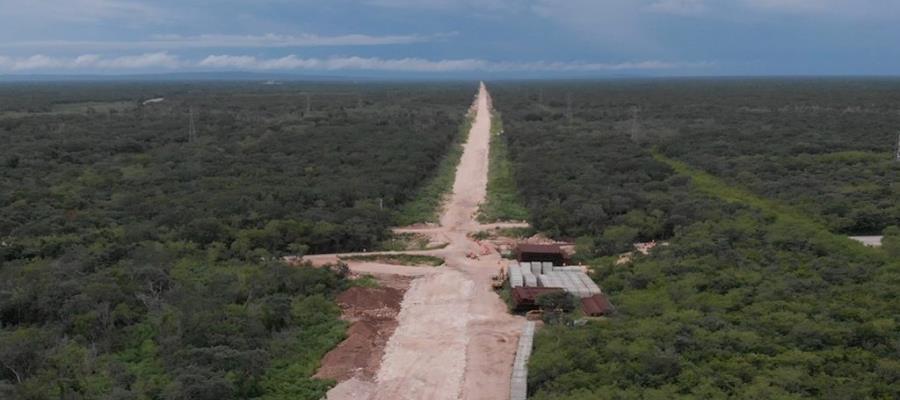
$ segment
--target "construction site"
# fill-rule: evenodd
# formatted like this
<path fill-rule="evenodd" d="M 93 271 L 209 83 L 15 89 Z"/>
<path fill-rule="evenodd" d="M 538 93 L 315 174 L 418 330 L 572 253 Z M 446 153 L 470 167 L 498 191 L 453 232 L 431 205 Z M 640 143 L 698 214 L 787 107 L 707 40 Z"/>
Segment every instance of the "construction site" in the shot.
<path fill-rule="evenodd" d="M 473 115 L 473 123 L 457 171 L 452 193 L 445 201 L 439 225 L 422 225 L 394 229 L 398 234 L 412 234 L 427 238 L 429 250 L 314 255 L 292 260 L 320 265 L 345 264 L 356 278 L 373 278 L 379 283 L 377 287 L 355 287 L 338 297 L 344 319 L 351 323 L 347 339 L 326 355 L 316 376 L 339 382 L 328 394 L 328 399 L 525 399 L 527 366 L 533 332 L 541 326 L 537 297 L 547 293 L 566 292 L 579 299 L 586 316 L 606 316 L 612 308 L 602 291 L 590 278 L 583 267 L 568 265 L 571 254 L 558 243 L 539 238 L 518 240 L 496 235 L 501 229 L 529 227 L 526 223 L 479 224 L 474 217 L 486 194 L 491 116 L 490 96 L 483 84 L 470 111 Z M 390 259 L 412 256 L 437 257 L 445 261 L 442 266 L 400 265 Z M 493 232 L 493 239 L 477 240 L 472 237 L 479 232 Z M 500 295 L 510 292 L 513 302 L 511 306 Z M 503 258 L 500 252 L 516 258 Z"/>

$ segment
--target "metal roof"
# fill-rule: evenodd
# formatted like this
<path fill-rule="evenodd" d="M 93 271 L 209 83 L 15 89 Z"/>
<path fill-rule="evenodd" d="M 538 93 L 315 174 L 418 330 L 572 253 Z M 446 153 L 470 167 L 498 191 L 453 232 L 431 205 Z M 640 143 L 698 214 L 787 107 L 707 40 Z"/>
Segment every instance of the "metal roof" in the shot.
<path fill-rule="evenodd" d="M 518 244 L 516 249 L 518 252 L 533 253 L 556 254 L 564 254 L 563 250 L 561 249 L 560 245 L 554 244 L 541 244 L 523 243 Z"/>
<path fill-rule="evenodd" d="M 590 297 L 581 298 L 582 305 L 582 309 L 588 316 L 599 316 L 606 315 L 612 312 L 613 308 L 607 297 L 603 294 L 596 294 Z"/>
<path fill-rule="evenodd" d="M 513 300 L 518 304 L 525 302 L 534 302 L 538 296 L 543 294 L 562 291 L 564 289 L 558 288 L 536 287 L 516 287 L 511 290 Z"/>

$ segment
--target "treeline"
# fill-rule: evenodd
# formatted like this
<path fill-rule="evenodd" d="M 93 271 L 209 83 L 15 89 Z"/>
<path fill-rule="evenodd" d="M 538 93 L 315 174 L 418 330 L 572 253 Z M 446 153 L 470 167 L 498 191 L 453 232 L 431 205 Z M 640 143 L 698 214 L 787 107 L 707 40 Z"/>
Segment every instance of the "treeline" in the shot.
<path fill-rule="evenodd" d="M 384 238 L 398 208 L 414 197 L 421 183 L 431 176 L 458 132 L 472 88 L 461 86 L 405 87 L 360 86 L 347 93 L 344 85 L 287 88 L 276 93 L 258 92 L 236 86 L 230 91 L 217 86 L 181 88 L 186 94 L 170 96 L 163 102 L 100 114 L 53 114 L 0 119 L 0 138 L 6 145 L 0 158 L 5 165 L 0 181 L 5 189 L 0 196 L 0 235 L 6 237 L 5 258 L 56 257 L 67 247 L 91 244 L 94 236 L 123 237 L 126 244 L 138 240 L 189 240 L 204 246 L 225 246 L 241 259 L 288 253 L 370 249 Z M 190 112 L 193 107 L 197 135 L 189 142 Z M 86 101 L 93 99 L 90 87 L 76 86 Z"/>
<path fill-rule="evenodd" d="M 886 227 L 900 224 L 900 188 L 895 183 L 900 177 L 900 164 L 893 161 L 900 121 L 900 81 L 887 79 L 849 80 L 834 79 L 780 80 L 645 80 L 563 84 L 539 83 L 529 85 L 503 84 L 493 86 L 496 98 L 507 97 L 504 111 L 510 131 L 558 131 L 567 129 L 581 136 L 591 132 L 626 136 L 644 148 L 658 147 L 664 154 L 689 163 L 763 196 L 774 198 L 808 211 L 808 215 L 827 225 L 834 232 L 849 234 L 878 234 Z M 541 163 L 535 158 L 530 163 Z M 515 124 L 524 124 L 517 130 Z"/>
<path fill-rule="evenodd" d="M 492 86 L 496 107 L 504 114 L 505 134 L 496 139 L 505 141 L 515 176 L 515 183 L 531 216 L 530 222 L 539 230 L 555 237 L 579 240 L 580 257 L 619 253 L 631 249 L 632 243 L 670 237 L 677 227 L 696 220 L 697 212 L 706 206 L 689 195 L 688 178 L 676 175 L 669 166 L 650 157 L 650 148 L 632 140 L 628 135 L 614 128 L 614 123 L 598 117 L 591 120 L 574 119 L 569 124 L 564 103 L 561 108 L 535 102 L 530 94 L 543 92 L 545 100 L 553 93 L 546 87 L 500 85 Z"/>
<path fill-rule="evenodd" d="M 11 85 L 0 87 L 0 140 L 0 262 L 0 399 L 65 399 L 319 399 L 331 384 L 310 378 L 323 354 L 341 340 L 345 331 L 332 297 L 349 284 L 341 274 L 325 269 L 289 268 L 277 260 L 283 255 L 371 248 L 385 238 L 398 211 L 432 175 L 456 136 L 475 85 L 407 85 L 291 84 L 272 86 L 248 84 L 135 84 Z M 163 97 L 163 102 L 143 104 L 145 99 Z"/>
<path fill-rule="evenodd" d="M 667 245 L 624 266 L 609 260 L 595 263 L 594 276 L 617 307 L 617 314 L 608 321 L 590 323 L 583 327 L 552 326 L 539 332 L 530 364 L 529 385 L 533 399 L 753 398 L 764 399 L 884 399 L 900 397 L 900 365 L 897 356 L 900 267 L 900 253 L 889 256 L 810 227 L 782 222 L 780 218 L 740 205 L 722 203 L 704 211 L 704 220 L 680 229 Z"/>
<path fill-rule="evenodd" d="M 620 265 L 613 256 L 592 259 L 593 275 L 616 307 L 615 317 L 581 326 L 552 325 L 539 332 L 529 368 L 529 391 L 533 399 L 754 398 L 897 398 L 900 381 L 897 285 L 900 281 L 897 228 L 886 229 L 885 250 L 868 249 L 839 235 L 827 212 L 803 207 L 804 203 L 740 183 L 756 170 L 731 169 L 727 175 L 698 161 L 695 170 L 653 155 L 654 149 L 689 164 L 708 156 L 727 163 L 743 159 L 742 151 L 778 154 L 807 161 L 810 167 L 824 172 L 816 177 L 832 187 L 844 177 L 822 164 L 853 151 L 875 154 L 875 145 L 889 136 L 869 130 L 873 123 L 848 124 L 842 131 L 817 129 L 817 124 L 840 119 L 833 115 L 811 118 L 787 114 L 778 118 L 792 131 L 829 143 L 818 152 L 784 152 L 792 141 L 772 132 L 765 140 L 731 140 L 734 131 L 721 130 L 721 120 L 736 119 L 730 127 L 744 126 L 747 137 L 757 128 L 757 117 L 742 116 L 740 106 L 768 101 L 773 108 L 790 110 L 803 101 L 833 104 L 836 100 L 824 95 L 829 89 L 854 93 L 871 101 L 867 107 L 879 110 L 869 117 L 888 125 L 893 96 L 880 88 L 895 82 L 794 82 L 774 81 L 648 81 L 563 84 L 493 84 L 494 104 L 503 114 L 517 182 L 538 228 L 556 235 L 580 237 L 579 248 L 595 258 L 631 248 L 629 240 L 662 239 L 668 243 Z M 690 136 L 701 125 L 717 133 L 718 153 Z M 857 196 L 858 207 L 878 206 L 889 193 Z M 852 185 L 871 184 L 884 178 L 872 169 L 865 169 Z M 778 156 L 757 160 L 759 170 L 785 159 Z M 853 140 L 833 137 L 852 129 Z M 787 185 L 792 176 L 771 176 Z M 881 229 L 892 224 L 890 218 L 877 224 Z M 597 209 L 592 215 L 583 211 L 592 205 Z M 847 111 L 831 106 L 838 115 Z"/>

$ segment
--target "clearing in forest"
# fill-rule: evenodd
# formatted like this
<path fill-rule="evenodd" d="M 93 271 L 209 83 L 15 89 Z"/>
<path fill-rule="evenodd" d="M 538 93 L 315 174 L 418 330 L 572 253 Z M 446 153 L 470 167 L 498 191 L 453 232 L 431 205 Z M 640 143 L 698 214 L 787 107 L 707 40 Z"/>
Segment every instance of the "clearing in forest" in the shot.
<path fill-rule="evenodd" d="M 483 253 L 484 247 L 469 236 L 485 228 L 475 220 L 480 203 L 484 203 L 487 189 L 491 127 L 490 96 L 482 83 L 475 104 L 475 116 L 456 171 L 452 194 L 447 201 L 440 219 L 440 226 L 424 228 L 421 232 L 445 239 L 449 244 L 442 249 L 410 252 L 385 252 L 373 254 L 410 254 L 438 256 L 444 258 L 446 265 L 442 268 L 419 270 L 404 297 L 397 318 L 397 328 L 387 343 L 382 361 L 374 380 L 357 377 L 342 382 L 329 392 L 329 399 L 496 399 L 508 397 L 511 372 L 518 336 L 524 322 L 523 318 L 510 315 L 505 304 L 491 288 L 491 277 L 499 271 L 502 261 L 496 250 L 472 259 L 466 255 Z M 306 258 L 314 262 L 325 262 L 350 255 L 323 255 Z M 350 261 L 350 268 L 356 272 L 374 272 L 364 263 Z M 378 266 L 378 272 L 389 273 L 400 266 Z"/>

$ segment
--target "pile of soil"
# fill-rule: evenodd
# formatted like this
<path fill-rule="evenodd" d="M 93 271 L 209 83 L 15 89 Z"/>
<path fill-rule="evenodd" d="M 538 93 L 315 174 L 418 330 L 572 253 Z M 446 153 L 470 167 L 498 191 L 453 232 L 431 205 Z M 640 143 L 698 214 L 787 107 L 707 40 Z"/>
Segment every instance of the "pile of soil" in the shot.
<path fill-rule="evenodd" d="M 346 339 L 324 357 L 315 378 L 332 379 L 341 382 L 353 378 L 365 381 L 372 381 L 380 365 L 386 343 L 398 325 L 396 318 L 400 310 L 404 294 L 409 285 L 411 278 L 392 277 L 388 280 L 381 281 L 382 286 L 375 288 L 353 287 L 338 295 L 336 300 L 342 311 L 342 318 L 351 322 Z"/>

